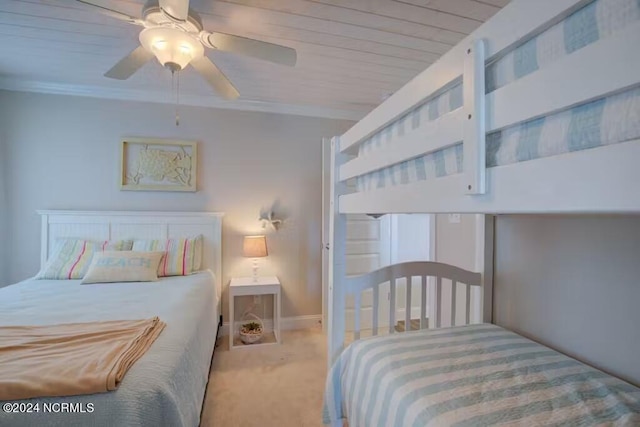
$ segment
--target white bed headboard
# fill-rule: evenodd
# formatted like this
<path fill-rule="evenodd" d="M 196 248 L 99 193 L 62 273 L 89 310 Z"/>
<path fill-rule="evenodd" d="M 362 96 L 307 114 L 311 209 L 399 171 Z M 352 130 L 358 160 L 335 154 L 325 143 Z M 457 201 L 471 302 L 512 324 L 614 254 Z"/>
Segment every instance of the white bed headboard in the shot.
<path fill-rule="evenodd" d="M 165 212 L 143 211 L 84 211 L 42 210 L 37 212 L 41 215 L 41 266 L 45 265 L 57 238 L 80 238 L 100 240 L 135 239 L 164 239 L 174 237 L 184 237 L 202 234 L 204 238 L 203 253 L 203 268 L 212 270 L 215 274 L 217 289 L 221 289 L 222 269 L 221 232 L 223 213 L 215 212 Z"/>

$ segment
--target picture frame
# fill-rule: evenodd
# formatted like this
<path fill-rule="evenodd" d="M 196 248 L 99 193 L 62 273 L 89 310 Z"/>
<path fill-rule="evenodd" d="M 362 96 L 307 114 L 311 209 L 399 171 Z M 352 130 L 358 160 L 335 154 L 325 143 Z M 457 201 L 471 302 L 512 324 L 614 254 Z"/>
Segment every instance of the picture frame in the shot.
<path fill-rule="evenodd" d="M 193 192 L 197 191 L 197 141 L 168 140 L 147 138 L 126 138 L 121 141 L 121 156 L 120 189 L 127 191 L 176 191 Z"/>

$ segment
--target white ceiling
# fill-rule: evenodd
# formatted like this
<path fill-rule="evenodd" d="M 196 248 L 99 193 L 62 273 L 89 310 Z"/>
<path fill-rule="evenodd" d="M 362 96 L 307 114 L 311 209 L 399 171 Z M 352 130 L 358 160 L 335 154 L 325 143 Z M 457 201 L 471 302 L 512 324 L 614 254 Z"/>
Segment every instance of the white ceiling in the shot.
<path fill-rule="evenodd" d="M 240 91 L 242 97 L 235 101 L 225 101 L 217 97 L 199 75 L 188 68 L 181 76 L 181 102 L 187 104 L 254 110 L 272 111 L 350 119 L 359 119 L 498 11 L 509 0 L 191 0 L 191 8 L 200 13 L 205 29 L 250 37 L 295 48 L 298 52 L 298 64 L 294 69 L 236 55 L 208 51 L 208 55 L 223 71 Z M 125 82 L 103 77 L 103 73 L 137 46 L 140 28 L 102 15 L 72 0 L 0 0 L 0 88 L 55 93 L 64 93 L 111 98 L 171 102 L 171 73 L 153 60 Z M 139 17 L 144 0 L 102 0 L 101 4 Z"/>

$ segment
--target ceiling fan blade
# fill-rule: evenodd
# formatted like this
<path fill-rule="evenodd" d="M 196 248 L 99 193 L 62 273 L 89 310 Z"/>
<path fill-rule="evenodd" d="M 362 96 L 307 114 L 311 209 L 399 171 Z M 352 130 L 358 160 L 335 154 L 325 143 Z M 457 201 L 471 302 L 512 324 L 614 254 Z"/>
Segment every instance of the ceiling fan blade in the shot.
<path fill-rule="evenodd" d="M 188 17 L 189 7 L 189 0 L 159 0 L 159 6 L 169 17 L 179 21 L 186 21 Z"/>
<path fill-rule="evenodd" d="M 216 65 L 205 56 L 195 59 L 190 62 L 197 72 L 202 75 L 205 79 L 215 90 L 219 95 L 228 100 L 232 100 L 239 97 L 239 92 Z"/>
<path fill-rule="evenodd" d="M 97 11 L 102 14 L 113 18 L 133 24 L 138 25 L 144 25 L 142 20 L 129 15 L 119 11 L 106 7 L 102 5 L 97 2 L 85 0 L 76 0 L 76 1 L 85 5 L 91 6 L 98 9 Z"/>
<path fill-rule="evenodd" d="M 140 45 L 139 47 L 135 49 L 128 55 L 121 60 L 103 75 L 106 77 L 121 80 L 126 80 L 151 59 L 155 56 Z"/>
<path fill-rule="evenodd" d="M 296 49 L 248 38 L 221 33 L 213 33 L 203 32 L 201 38 L 207 46 L 223 51 L 241 54 L 283 65 L 295 66 L 297 59 Z"/>

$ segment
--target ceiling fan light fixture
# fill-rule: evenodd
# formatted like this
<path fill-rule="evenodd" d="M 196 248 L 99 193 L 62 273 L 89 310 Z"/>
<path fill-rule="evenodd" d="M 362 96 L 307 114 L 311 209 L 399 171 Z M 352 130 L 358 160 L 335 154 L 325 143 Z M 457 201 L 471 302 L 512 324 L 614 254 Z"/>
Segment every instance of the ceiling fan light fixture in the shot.
<path fill-rule="evenodd" d="M 161 65 L 173 68 L 183 69 L 194 59 L 204 55 L 204 49 L 200 41 L 188 33 L 176 28 L 160 27 L 143 29 L 140 34 L 139 38 L 143 47 L 154 54 Z"/>
<path fill-rule="evenodd" d="M 167 42 L 164 40 L 161 39 L 154 41 L 152 45 L 154 49 L 158 49 L 162 50 L 166 48 L 167 46 Z"/>

